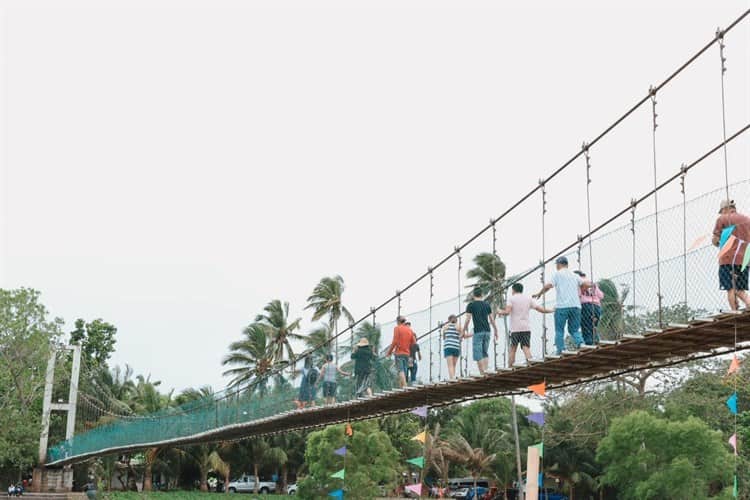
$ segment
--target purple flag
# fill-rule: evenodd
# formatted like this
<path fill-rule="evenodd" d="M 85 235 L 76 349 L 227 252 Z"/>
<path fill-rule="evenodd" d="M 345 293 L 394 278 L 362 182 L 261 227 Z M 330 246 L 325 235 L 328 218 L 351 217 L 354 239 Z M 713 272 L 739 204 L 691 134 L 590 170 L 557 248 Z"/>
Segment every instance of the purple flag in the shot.
<path fill-rule="evenodd" d="M 422 406 L 424 407 L 415 408 L 415 409 L 410 412 L 423 418 L 427 418 L 428 407 L 426 406 Z"/>
<path fill-rule="evenodd" d="M 335 450 L 334 453 L 335 454 L 341 456 L 345 456 L 347 451 L 347 450 L 346 446 L 344 446 L 340 448 Z"/>
<path fill-rule="evenodd" d="M 544 426 L 545 422 L 544 413 L 542 412 L 538 412 L 536 413 L 531 413 L 528 415 L 526 417 L 528 421 L 533 423 L 539 426 Z"/>

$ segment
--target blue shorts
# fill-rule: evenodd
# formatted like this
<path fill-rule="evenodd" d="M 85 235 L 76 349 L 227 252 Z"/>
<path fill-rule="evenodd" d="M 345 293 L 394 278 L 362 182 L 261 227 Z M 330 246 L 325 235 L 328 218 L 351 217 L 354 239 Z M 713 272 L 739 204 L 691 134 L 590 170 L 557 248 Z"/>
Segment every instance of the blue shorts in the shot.
<path fill-rule="evenodd" d="M 490 332 L 475 332 L 473 336 L 473 344 L 472 348 L 473 352 L 473 361 L 479 361 L 489 357 Z"/>
<path fill-rule="evenodd" d="M 445 348 L 444 351 L 444 356 L 447 357 L 453 356 L 454 357 L 460 357 L 460 350 L 456 348 Z"/>
<path fill-rule="evenodd" d="M 409 355 L 395 355 L 395 362 L 396 368 L 398 373 L 402 373 L 407 374 Z"/>

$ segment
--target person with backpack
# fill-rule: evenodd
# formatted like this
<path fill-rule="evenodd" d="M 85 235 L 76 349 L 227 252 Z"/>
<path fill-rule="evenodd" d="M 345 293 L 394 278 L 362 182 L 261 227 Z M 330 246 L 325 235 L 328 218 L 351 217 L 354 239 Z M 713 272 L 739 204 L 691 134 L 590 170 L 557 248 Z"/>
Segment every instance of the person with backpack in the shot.
<path fill-rule="evenodd" d="M 323 396 L 327 405 L 333 404 L 336 402 L 337 380 L 337 373 L 348 377 L 350 374 L 342 370 L 335 364 L 333 354 L 327 354 L 326 361 L 322 366 L 320 372 L 322 373 L 323 389 Z"/>
<path fill-rule="evenodd" d="M 315 397 L 316 387 L 315 387 L 319 377 L 319 373 L 315 367 L 314 368 L 312 357 L 310 356 L 305 358 L 304 366 L 302 370 L 302 379 L 300 387 L 299 396 L 296 402 L 298 409 L 302 409 L 308 406 L 312 407 L 315 406 Z"/>

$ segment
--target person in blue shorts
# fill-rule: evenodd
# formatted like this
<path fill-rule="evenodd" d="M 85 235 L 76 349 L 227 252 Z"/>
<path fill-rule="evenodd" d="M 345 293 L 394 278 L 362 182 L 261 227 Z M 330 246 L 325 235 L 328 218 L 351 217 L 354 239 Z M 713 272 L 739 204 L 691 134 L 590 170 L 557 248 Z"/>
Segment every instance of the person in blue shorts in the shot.
<path fill-rule="evenodd" d="M 464 326 L 464 338 L 473 337 L 472 350 L 473 358 L 477 363 L 479 371 L 482 375 L 487 371 L 489 354 L 490 336 L 490 327 L 491 325 L 496 342 L 498 338 L 498 332 L 491 306 L 487 301 L 482 299 L 482 294 L 481 290 L 477 288 L 473 292 L 471 301 L 467 305 L 466 312 L 467 314 Z M 473 322 L 473 333 L 469 333 L 468 329 L 470 322 Z"/>

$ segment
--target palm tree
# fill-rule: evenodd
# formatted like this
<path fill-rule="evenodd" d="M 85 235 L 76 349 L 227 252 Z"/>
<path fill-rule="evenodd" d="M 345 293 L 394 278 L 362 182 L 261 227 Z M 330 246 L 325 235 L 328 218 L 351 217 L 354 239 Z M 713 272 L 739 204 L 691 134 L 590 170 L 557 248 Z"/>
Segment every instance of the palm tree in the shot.
<path fill-rule="evenodd" d="M 257 495 L 259 492 L 259 472 L 260 466 L 266 462 L 267 458 L 266 456 L 271 448 L 265 438 L 261 437 L 254 437 L 243 443 L 243 447 L 248 455 L 253 466 L 253 472 L 255 479 L 254 493 Z"/>
<path fill-rule="evenodd" d="M 475 266 L 467 271 L 467 278 L 471 280 L 476 280 L 471 286 L 475 289 L 479 289 L 488 302 L 492 305 L 494 311 L 497 311 L 504 303 L 505 281 L 506 268 L 500 257 L 493 253 L 480 253 L 473 258 Z"/>
<path fill-rule="evenodd" d="M 322 325 L 316 328 L 315 328 L 303 339 L 307 350 L 312 351 L 312 356 L 314 364 L 318 366 L 324 362 L 328 349 L 326 349 L 327 343 L 331 336 L 331 328 L 326 325 Z"/>
<path fill-rule="evenodd" d="M 268 389 L 268 375 L 275 368 L 281 365 L 275 361 L 274 355 L 269 345 L 265 327 L 258 323 L 254 323 L 243 329 L 243 339 L 229 345 L 230 353 L 226 355 L 222 361 L 223 365 L 233 367 L 223 372 L 223 375 L 232 377 L 228 387 L 235 387 L 252 382 L 257 382 L 247 388 L 252 392 L 257 390 L 261 396 L 265 395 Z"/>
<path fill-rule="evenodd" d="M 315 287 L 313 291 L 307 300 L 309 302 L 305 309 L 313 309 L 313 315 L 312 320 L 317 321 L 327 315 L 329 326 L 336 337 L 336 359 L 338 362 L 338 322 L 342 315 L 351 323 L 355 320 L 352 315 L 342 302 L 342 296 L 345 288 L 343 278 L 338 275 L 331 277 L 323 277 Z"/>
<path fill-rule="evenodd" d="M 229 472 L 219 464 L 220 457 L 217 451 L 223 446 L 227 446 L 223 443 L 213 443 L 207 444 L 206 443 L 187 447 L 180 450 L 182 454 L 192 460 L 198 468 L 200 478 L 200 490 L 204 492 L 208 492 L 208 473 L 214 470 L 216 465 L 224 472 Z"/>
<path fill-rule="evenodd" d="M 255 321 L 263 327 L 270 341 L 270 348 L 273 359 L 275 363 L 281 363 L 284 359 L 284 355 L 285 349 L 290 363 L 294 358 L 294 354 L 290 340 L 300 340 L 304 337 L 294 332 L 300 328 L 301 318 L 297 318 L 290 322 L 289 315 L 289 303 L 275 299 L 268 303 L 264 308 L 264 313 L 257 315 Z"/>
<path fill-rule="evenodd" d="M 300 468 L 304 463 L 305 459 L 304 455 L 305 451 L 305 437 L 300 431 L 288 432 L 290 433 L 278 434 L 272 437 L 272 442 L 275 448 L 283 450 L 286 455 L 286 461 L 280 462 L 281 470 L 281 491 L 286 492 L 288 481 L 288 475 L 290 471 L 296 476 Z"/>
<path fill-rule="evenodd" d="M 465 466 L 469 470 L 474 481 L 474 491 L 476 496 L 477 486 L 477 480 L 484 471 L 490 468 L 496 457 L 496 454 L 488 454 L 481 448 L 473 448 L 462 435 L 454 435 L 448 440 L 448 444 L 444 450 L 444 454 L 450 459 Z"/>

